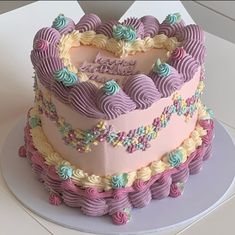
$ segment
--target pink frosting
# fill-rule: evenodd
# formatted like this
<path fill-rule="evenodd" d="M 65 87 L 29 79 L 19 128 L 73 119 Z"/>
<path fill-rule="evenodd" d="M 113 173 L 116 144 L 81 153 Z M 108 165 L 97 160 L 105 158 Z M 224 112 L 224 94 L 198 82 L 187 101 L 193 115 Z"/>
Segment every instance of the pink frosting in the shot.
<path fill-rule="evenodd" d="M 184 81 L 186 82 L 192 79 L 194 75 L 197 71 L 199 67 L 199 63 L 190 55 L 186 55 L 181 59 L 172 59 L 170 62 L 170 63 L 179 73 L 183 75 Z"/>
<path fill-rule="evenodd" d="M 173 183 L 170 188 L 170 192 L 169 196 L 171 197 L 175 197 L 173 198 L 180 196 L 181 194 L 181 192 L 178 186 L 176 185 L 178 184 Z"/>
<path fill-rule="evenodd" d="M 186 54 L 184 48 L 180 47 L 179 47 L 175 49 L 171 55 L 171 58 L 169 59 L 174 60 L 181 60 Z"/>
<path fill-rule="evenodd" d="M 126 26 L 130 26 L 134 28 L 136 30 L 136 34 L 138 38 L 143 38 L 144 34 L 144 26 L 140 19 L 139 19 L 135 17 L 132 17 L 125 19 L 123 23 L 122 24 Z"/>
<path fill-rule="evenodd" d="M 152 105 L 153 103 L 161 98 L 161 94 L 155 86 L 155 85 L 151 78 L 143 74 L 136 74 L 138 75 L 130 76 L 129 78 L 126 82 L 124 86 L 124 90 L 127 95 L 131 97 L 131 99 L 135 102 L 137 109 L 145 109 Z"/>
<path fill-rule="evenodd" d="M 37 39 L 36 41 L 35 39 L 35 44 L 33 46 L 34 49 L 39 51 L 43 51 L 47 49 L 49 43 L 48 42 L 48 41 L 41 39 Z"/>
<path fill-rule="evenodd" d="M 57 44 L 59 41 L 61 37 L 60 33 L 55 29 L 50 27 L 46 27 L 41 29 L 40 29 L 36 34 L 34 38 L 34 40 L 33 44 L 36 45 L 38 40 L 41 39 L 39 40 L 44 40 L 50 43 L 51 44 Z"/>
<path fill-rule="evenodd" d="M 156 73 L 152 71 L 149 76 L 151 77 L 157 88 L 162 95 L 162 97 L 167 97 L 171 95 L 174 91 L 179 90 L 182 86 L 184 82 L 182 75 L 177 72 L 177 70 L 170 66 L 170 73 L 168 76 L 164 77 L 160 76 Z"/>
<path fill-rule="evenodd" d="M 196 59 L 200 64 L 203 64 L 205 60 L 205 55 L 206 49 L 204 43 L 200 42 L 202 41 L 192 40 L 185 40 L 182 45 L 186 52 Z"/>
<path fill-rule="evenodd" d="M 143 24 L 144 28 L 144 37 L 154 37 L 157 33 L 158 35 L 159 27 L 159 22 L 155 17 L 150 15 L 147 15 L 140 18 L 140 19 Z"/>
<path fill-rule="evenodd" d="M 96 29 L 96 33 L 99 34 L 103 34 L 108 37 L 110 38 L 113 37 L 113 26 L 118 24 L 119 22 L 115 20 L 110 20 L 108 21 L 103 23 Z"/>
<path fill-rule="evenodd" d="M 49 203 L 57 206 L 61 204 L 62 204 L 62 200 L 60 196 L 57 194 L 51 193 L 49 197 Z"/>
<path fill-rule="evenodd" d="M 125 94 L 121 88 L 120 89 L 116 94 L 112 95 L 106 95 L 102 88 L 101 90 L 100 88 L 96 97 L 96 104 L 101 111 L 105 114 L 105 119 L 113 119 L 120 115 L 127 113 L 135 109 L 136 108 L 136 104 L 130 99 L 130 97 Z"/>
<path fill-rule="evenodd" d="M 85 190 L 89 198 L 97 198 L 98 193 L 97 188 L 93 187 L 87 187 Z"/>
<path fill-rule="evenodd" d="M 101 24 L 101 22 L 100 18 L 96 15 L 92 13 L 88 14 L 85 14 L 76 25 L 75 27 L 77 31 L 78 29 L 79 31 L 80 32 L 91 31 L 91 30 L 95 31 Z"/>
<path fill-rule="evenodd" d="M 89 82 L 82 82 L 73 87 L 69 95 L 69 99 L 71 103 L 72 107 L 80 113 L 91 118 L 104 118 L 104 114 L 97 109 L 97 106 L 95 102 L 96 95 L 98 91 L 98 88 L 93 84 Z"/>
<path fill-rule="evenodd" d="M 26 150 L 24 145 L 20 147 L 18 151 L 18 155 L 21 157 L 26 157 Z"/>
<path fill-rule="evenodd" d="M 181 30 L 179 31 L 174 35 L 178 38 L 179 41 L 183 41 L 187 39 L 197 40 L 203 43 L 205 42 L 205 36 L 203 31 L 201 27 L 197 25 L 191 24 L 186 26 Z"/>
<path fill-rule="evenodd" d="M 185 25 L 184 21 L 182 20 L 178 23 L 173 24 L 169 24 L 165 19 L 161 25 L 160 23 L 160 26 L 158 34 L 164 34 L 169 37 L 171 37 L 175 36 L 176 32 L 177 32 L 183 29 Z"/>
<path fill-rule="evenodd" d="M 112 215 L 112 219 L 114 224 L 119 225 L 126 224 L 128 221 L 128 214 L 127 216 L 126 212 L 122 211 L 119 211 Z"/>

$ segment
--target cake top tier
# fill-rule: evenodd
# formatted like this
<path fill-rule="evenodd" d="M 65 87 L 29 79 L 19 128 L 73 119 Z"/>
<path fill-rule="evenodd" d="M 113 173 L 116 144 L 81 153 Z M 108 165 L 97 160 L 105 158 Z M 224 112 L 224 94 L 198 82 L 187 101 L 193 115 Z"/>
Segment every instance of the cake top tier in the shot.
<path fill-rule="evenodd" d="M 42 85 L 52 92 L 60 101 L 69 105 L 81 114 L 90 118 L 103 119 L 112 119 L 136 109 L 146 109 L 159 99 L 170 96 L 174 91 L 179 90 L 184 83 L 190 80 L 204 61 L 205 54 L 204 33 L 198 25 L 185 25 L 179 13 L 168 14 L 161 24 L 154 16 L 144 16 L 140 18 L 132 17 L 120 22 L 113 20 L 102 22 L 96 14 L 85 14 L 76 25 L 72 19 L 61 14 L 53 21 L 52 26 L 40 29 L 35 36 L 31 56 L 31 60 L 35 70 L 36 76 Z"/>

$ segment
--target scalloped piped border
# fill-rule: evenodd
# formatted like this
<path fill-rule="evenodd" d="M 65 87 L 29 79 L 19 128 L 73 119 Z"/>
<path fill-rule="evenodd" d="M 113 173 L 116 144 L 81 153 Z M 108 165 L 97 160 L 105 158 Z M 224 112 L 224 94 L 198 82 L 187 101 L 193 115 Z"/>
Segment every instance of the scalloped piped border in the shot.
<path fill-rule="evenodd" d="M 81 41 L 85 45 L 89 45 L 100 46 L 100 48 L 105 48 L 115 53 L 120 55 L 123 53 L 134 53 L 138 51 L 146 51 L 146 49 L 153 47 L 159 48 L 166 47 L 171 51 L 178 46 L 177 36 L 178 30 L 172 35 L 177 37 L 168 38 L 165 34 L 156 34 L 153 38 L 147 37 L 143 39 L 138 39 L 132 43 L 121 41 L 123 40 L 118 41 L 113 38 L 109 38 L 102 34 L 98 34 L 94 31 L 87 31 L 80 33 L 75 30 L 72 33 L 64 34 L 60 38 L 60 42 L 57 46 L 64 65 L 68 67 L 71 72 L 75 72 L 80 77 L 81 81 L 87 81 L 87 77 L 85 73 L 80 72 L 72 65 L 70 60 L 68 56 L 68 51 L 72 45 L 79 46 Z M 109 119 L 111 118 L 103 113 L 103 117 L 101 114 L 103 112 L 99 110 L 101 113 L 92 115 L 86 112 L 81 114 L 91 118 L 100 118 Z M 197 32 L 193 29 L 187 33 L 187 37 L 186 41 L 193 41 L 194 38 Z M 189 45 L 188 51 L 195 61 L 198 61 L 194 53 L 198 53 L 192 48 L 192 45 Z M 198 42 L 203 49 L 204 43 L 199 41 Z M 42 85 L 49 86 L 50 81 L 49 80 L 45 83 L 49 83 L 46 85 L 44 84 Z M 183 26 L 182 30 L 186 28 L 188 26 Z M 116 115 L 118 116 L 124 114 L 121 113 Z M 200 55 L 200 58 L 202 58 L 204 54 Z M 196 41 L 200 39 L 195 38 Z M 101 116 L 95 116 L 100 114 Z M 91 96 L 94 94 L 90 94 Z M 129 111 L 123 112 L 125 113 Z"/>
<path fill-rule="evenodd" d="M 77 185 L 84 187 L 89 187 L 93 186 L 101 190 L 109 191 L 112 187 L 111 181 L 112 177 L 108 175 L 103 177 L 96 175 L 90 175 L 82 170 L 73 165 L 69 162 L 63 159 L 59 154 L 55 152 L 52 146 L 51 146 L 43 132 L 42 128 L 39 126 L 32 128 L 28 124 L 27 128 L 30 133 L 25 133 L 26 139 L 30 139 L 31 145 L 35 147 L 40 154 L 44 163 L 45 160 L 45 164 L 49 166 L 53 166 L 56 174 L 59 178 L 57 171 L 60 165 L 65 165 L 71 167 L 73 171 L 71 179 L 75 181 Z M 167 160 L 166 156 L 163 156 L 162 160 L 158 161 L 154 161 L 147 166 L 142 168 L 138 170 L 127 173 L 127 177 L 128 181 L 125 186 L 127 188 L 132 186 L 136 180 L 142 180 L 143 182 L 147 181 L 156 174 L 164 172 L 172 169 L 172 168 Z M 201 145 L 203 136 L 206 135 L 205 131 L 201 128 L 198 121 L 198 123 L 193 133 L 194 135 L 185 140 L 182 145 L 178 148 L 184 152 L 184 156 L 182 160 L 182 164 L 187 161 L 191 154 L 197 147 Z M 210 118 L 204 107 L 200 105 L 199 108 L 199 113 L 198 120 L 208 119 Z M 36 111 L 32 108 L 28 114 L 28 118 L 32 115 L 33 117 Z M 195 134 L 194 132 L 198 132 Z"/>
<path fill-rule="evenodd" d="M 126 219 L 119 221 L 120 216 L 123 216 L 128 219 L 130 215 L 130 209 L 135 207 L 140 208 L 144 207 L 149 204 L 152 199 L 162 199 L 168 196 L 173 197 L 177 197 L 181 195 L 185 184 L 188 179 L 189 174 L 195 174 L 199 172 L 202 166 L 203 161 L 208 159 L 211 155 L 211 151 L 213 135 L 213 120 L 205 120 L 210 122 L 207 132 L 208 138 L 190 154 L 186 161 L 179 166 L 165 171 L 161 173 L 154 175 L 148 180 L 144 182 L 140 179 L 136 180 L 132 187 L 124 188 L 103 192 L 99 192 L 97 187 L 88 187 L 84 189 L 72 179 L 69 179 L 62 181 L 55 172 L 53 166 L 48 166 L 41 156 L 42 155 L 37 155 L 38 149 L 33 145 L 32 138 L 29 132 L 30 131 L 28 123 L 25 129 L 25 142 L 26 152 L 25 154 L 32 166 L 33 171 L 46 188 L 50 193 L 49 200 L 51 204 L 59 205 L 62 201 L 67 205 L 73 207 L 80 207 L 83 213 L 90 216 L 101 216 L 107 214 L 111 215 L 114 223 L 119 224 L 124 224 L 128 222 Z"/>

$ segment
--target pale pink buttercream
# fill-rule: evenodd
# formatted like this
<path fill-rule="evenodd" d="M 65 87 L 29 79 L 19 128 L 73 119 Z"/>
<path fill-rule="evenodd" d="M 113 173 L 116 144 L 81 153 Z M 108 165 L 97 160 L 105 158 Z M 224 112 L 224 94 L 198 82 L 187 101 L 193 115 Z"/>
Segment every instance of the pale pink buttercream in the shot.
<path fill-rule="evenodd" d="M 54 123 L 42 114 L 42 126 L 46 136 L 57 152 L 73 164 L 77 165 L 90 174 L 96 174 L 101 175 L 114 174 L 118 172 L 127 172 L 138 169 L 146 165 L 155 160 L 159 160 L 164 154 L 178 147 L 184 139 L 188 138 L 191 132 L 194 128 L 197 120 L 197 113 L 195 113 L 192 119 L 186 122 L 184 116 L 173 115 L 168 126 L 159 132 L 158 137 L 154 140 L 150 142 L 151 147 L 145 151 L 137 151 L 131 154 L 126 152 L 125 148 L 121 147 L 112 147 L 108 142 L 101 143 L 96 146 L 92 147 L 92 151 L 87 153 L 78 153 L 76 150 L 69 146 L 65 145 L 55 123 Z M 129 113 L 122 115 L 115 119 L 111 120 L 106 120 L 107 124 L 112 124 L 116 130 L 125 131 L 138 128 L 138 127 L 151 124 L 155 117 L 160 116 L 164 108 L 172 103 L 172 96 L 159 100 L 146 110 L 135 110 Z M 96 125 L 101 120 L 84 117 L 66 105 L 62 103 L 52 96 L 52 101 L 56 106 L 58 115 L 62 117 L 75 128 L 90 129 Z M 192 80 L 184 84 L 178 92 L 182 95 L 183 98 L 189 98 L 195 93 L 200 77 L 200 68 Z M 39 88 L 45 93 L 45 88 L 39 84 Z M 169 135 L 172 138 L 169 140 Z"/>

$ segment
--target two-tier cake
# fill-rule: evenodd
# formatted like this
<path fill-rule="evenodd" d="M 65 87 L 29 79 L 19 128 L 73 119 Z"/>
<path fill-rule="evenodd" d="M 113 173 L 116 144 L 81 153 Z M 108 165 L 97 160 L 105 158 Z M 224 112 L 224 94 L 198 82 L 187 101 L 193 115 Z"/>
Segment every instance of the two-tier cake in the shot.
<path fill-rule="evenodd" d="M 149 204 L 151 200 L 159 200 L 168 196 L 176 197 L 182 194 L 184 186 L 190 174 L 199 173 L 203 163 L 210 155 L 213 136 L 213 127 L 212 112 L 201 103 L 201 96 L 204 86 L 204 60 L 205 56 L 204 33 L 198 25 L 185 25 L 179 13 L 168 15 L 161 24 L 154 16 L 144 16 L 140 18 L 128 18 L 121 22 L 110 20 L 103 23 L 96 14 L 85 14 L 77 24 L 71 19 L 61 14 L 53 21 L 52 26 L 40 29 L 34 39 L 31 59 L 35 72 L 35 97 L 34 106 L 29 110 L 25 130 L 25 145 L 19 148 L 20 157 L 27 157 L 35 174 L 49 192 L 49 202 L 56 205 L 63 203 L 72 207 L 78 207 L 86 215 L 95 216 L 110 215 L 115 224 L 125 224 L 130 218 L 131 208 L 140 208 Z"/>

